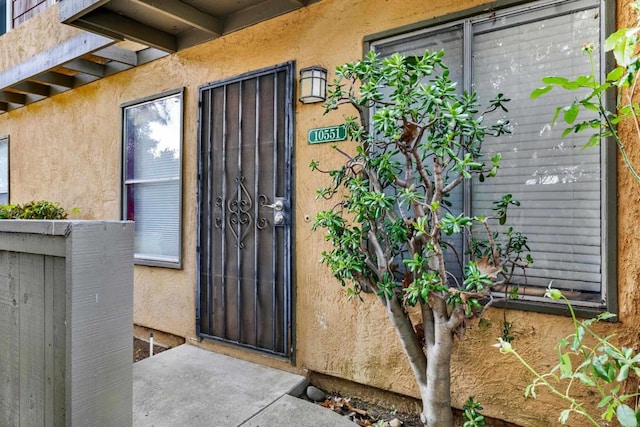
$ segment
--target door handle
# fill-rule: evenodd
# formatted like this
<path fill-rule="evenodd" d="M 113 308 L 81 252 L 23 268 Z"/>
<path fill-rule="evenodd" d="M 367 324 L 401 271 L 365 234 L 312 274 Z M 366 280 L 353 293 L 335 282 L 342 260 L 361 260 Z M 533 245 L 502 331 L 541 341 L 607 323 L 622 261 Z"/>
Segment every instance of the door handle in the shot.
<path fill-rule="evenodd" d="M 282 200 L 277 200 L 272 204 L 261 204 L 262 207 L 267 208 L 273 209 L 277 211 L 282 211 L 284 208 L 284 204 Z"/>

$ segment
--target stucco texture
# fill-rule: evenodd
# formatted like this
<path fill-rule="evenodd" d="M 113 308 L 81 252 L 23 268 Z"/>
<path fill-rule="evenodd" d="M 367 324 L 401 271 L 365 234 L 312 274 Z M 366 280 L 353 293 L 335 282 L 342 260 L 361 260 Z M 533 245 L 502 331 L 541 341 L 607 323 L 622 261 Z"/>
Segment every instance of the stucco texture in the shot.
<path fill-rule="evenodd" d="M 316 64 L 332 70 L 337 65 L 363 57 L 363 37 L 479 5 L 484 1 L 410 0 L 324 0 L 299 10 L 11 112 L 0 116 L 0 134 L 10 134 L 10 189 L 12 202 L 45 199 L 59 201 L 63 206 L 80 208 L 76 217 L 90 219 L 120 219 L 121 167 L 120 104 L 184 86 L 183 199 L 183 269 L 172 269 L 135 266 L 134 320 L 137 325 L 177 335 L 195 343 L 196 219 L 198 86 L 295 59 L 297 69 Z M 311 232 L 311 220 L 324 206 L 314 198 L 320 179 L 307 168 L 312 159 L 335 165 L 341 160 L 328 144 L 308 145 L 306 139 L 307 129 L 340 123 L 342 114 L 323 115 L 323 106 L 295 104 L 294 236 L 295 240 L 295 364 L 209 343 L 201 345 L 299 372 L 316 372 L 417 398 L 417 388 L 407 362 L 382 307 L 369 295 L 364 302 L 350 301 L 319 258 L 326 244 L 321 232 Z M 469 330 L 463 342 L 457 344 L 453 353 L 452 384 L 454 405 L 460 407 L 471 394 L 485 407 L 484 414 L 527 426 L 555 425 L 563 403 L 542 390 L 537 400 L 523 398 L 523 391 L 532 378 L 515 360 L 491 347 L 502 333 L 503 310 L 489 310 L 485 321 Z M 618 238 L 620 323 L 603 326 L 602 333 L 617 332 L 622 342 L 637 349 L 639 316 L 638 301 L 640 245 L 637 234 L 639 197 L 638 186 L 621 165 L 619 176 Z M 554 346 L 558 339 L 572 332 L 568 317 L 511 310 L 506 313 L 516 340 L 513 345 L 538 369 L 547 370 L 556 363 Z M 640 162 L 638 145 L 628 144 L 631 158 Z"/>
<path fill-rule="evenodd" d="M 2 35 L 3 39 L 2 42 L 3 46 L 11 46 L 7 48 L 0 49 L 0 70 L 5 70 L 21 63 L 37 54 L 44 52 L 81 33 L 81 31 L 75 28 L 58 22 L 58 3 L 52 6 L 47 8 L 42 12 L 29 19 L 26 23 L 18 25 L 6 34 Z M 42 36 L 46 33 L 46 37 Z"/>

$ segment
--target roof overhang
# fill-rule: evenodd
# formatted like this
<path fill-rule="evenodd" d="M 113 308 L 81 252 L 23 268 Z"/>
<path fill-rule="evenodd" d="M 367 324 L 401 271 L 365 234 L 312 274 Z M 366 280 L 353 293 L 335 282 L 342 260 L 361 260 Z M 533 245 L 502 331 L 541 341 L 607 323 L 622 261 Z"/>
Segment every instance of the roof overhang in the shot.
<path fill-rule="evenodd" d="M 119 43 L 110 38 L 83 31 L 76 36 L 62 42 L 51 49 L 40 53 L 20 63 L 0 72 L 0 113 L 7 112 L 94 81 L 167 55 L 167 53 L 131 42 Z"/>
<path fill-rule="evenodd" d="M 60 20 L 64 23 L 117 40 L 130 40 L 169 53 L 175 52 L 218 37 L 243 28 L 298 9 L 321 0 L 133 0 L 63 0 L 60 5 Z"/>
<path fill-rule="evenodd" d="M 0 71 L 0 114 L 32 103 L 198 44 L 295 10 L 322 0 L 82 0 L 63 0 L 56 4 L 59 22 L 72 25 L 84 30 L 51 48 L 6 69 Z"/>

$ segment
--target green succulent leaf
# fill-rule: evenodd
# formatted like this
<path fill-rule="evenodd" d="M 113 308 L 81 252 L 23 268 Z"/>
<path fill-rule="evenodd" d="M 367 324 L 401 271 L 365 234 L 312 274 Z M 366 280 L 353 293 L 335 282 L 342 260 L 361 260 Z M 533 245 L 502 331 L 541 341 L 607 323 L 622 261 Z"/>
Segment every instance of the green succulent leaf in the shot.
<path fill-rule="evenodd" d="M 616 418 L 620 423 L 622 427 L 637 427 L 638 423 L 635 412 L 632 408 L 625 404 L 620 404 L 616 410 Z"/>

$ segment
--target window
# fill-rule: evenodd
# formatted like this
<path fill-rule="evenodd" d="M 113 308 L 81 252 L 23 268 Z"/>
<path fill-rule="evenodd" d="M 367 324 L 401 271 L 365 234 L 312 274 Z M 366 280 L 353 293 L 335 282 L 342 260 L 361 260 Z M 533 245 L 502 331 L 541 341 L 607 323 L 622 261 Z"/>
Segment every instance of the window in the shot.
<path fill-rule="evenodd" d="M 141 264 L 179 268 L 181 257 L 181 195 L 182 181 L 181 177 L 182 113 L 182 90 L 166 93 L 154 98 L 137 101 L 124 105 L 122 109 L 123 121 L 123 218 L 135 221 L 135 258 L 137 263 Z"/>
<path fill-rule="evenodd" d="M 549 300 L 542 297 L 550 281 L 585 310 L 606 308 L 615 311 L 615 292 L 608 292 L 615 279 L 613 257 L 607 256 L 615 249 L 611 236 L 615 236 L 615 227 L 608 215 L 615 215 L 615 152 L 608 143 L 598 148 L 582 149 L 589 134 L 561 138 L 563 126 L 551 127 L 555 107 L 572 103 L 577 94 L 559 90 L 535 100 L 529 98 L 532 89 L 542 86 L 541 77 L 552 75 L 571 77 L 591 73 L 588 59 L 580 50 L 585 42 L 601 43 L 604 37 L 604 13 L 611 11 L 597 0 L 532 2 L 516 7 L 461 18 L 397 36 L 371 36 L 369 46 L 385 57 L 396 51 L 406 54 L 422 54 L 426 50 L 445 50 L 445 61 L 450 69 L 452 78 L 462 88 L 478 92 L 480 100 L 486 102 L 500 92 L 511 99 L 504 117 L 512 123 L 512 135 L 488 139 L 483 147 L 489 157 L 498 152 L 503 155 L 499 176 L 482 184 L 473 182 L 457 195 L 451 195 L 453 203 L 473 215 L 488 214 L 493 202 L 508 192 L 521 202 L 521 207 L 510 210 L 509 224 L 528 237 L 534 263 L 519 280 L 519 294 L 528 305 L 549 308 Z M 595 52 L 597 68 L 604 61 L 599 52 Z"/>
<path fill-rule="evenodd" d="M 0 137 L 0 204 L 9 204 L 9 136 Z"/>
<path fill-rule="evenodd" d="M 11 0 L 0 0 L 0 35 L 5 34 L 11 27 L 11 20 L 12 12 L 11 8 L 13 1 Z"/>

